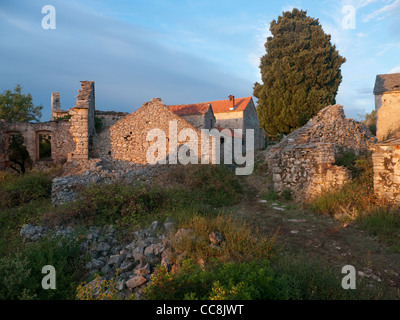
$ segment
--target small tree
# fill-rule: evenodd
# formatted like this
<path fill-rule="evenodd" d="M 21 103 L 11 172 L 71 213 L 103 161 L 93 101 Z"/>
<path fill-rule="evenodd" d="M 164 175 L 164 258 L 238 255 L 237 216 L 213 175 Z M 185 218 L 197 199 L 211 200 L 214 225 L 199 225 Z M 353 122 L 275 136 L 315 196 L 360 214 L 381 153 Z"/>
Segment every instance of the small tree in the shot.
<path fill-rule="evenodd" d="M 295 9 L 291 12 L 284 12 L 277 21 L 273 20 L 270 26 L 272 37 L 268 37 L 265 47 L 267 52 L 261 59 L 260 68 L 263 84 L 255 83 L 253 95 L 258 99 L 257 111 L 260 124 L 267 136 L 276 136 L 289 133 L 302 126 L 311 118 L 317 114 L 322 108 L 335 103 L 335 97 L 342 79 L 340 67 L 346 60 L 338 52 L 335 47 L 330 41 L 330 35 L 325 34 L 318 20 L 307 16 L 307 12 Z"/>
<path fill-rule="evenodd" d="M 3 94 L 0 94 L 0 119 L 3 119 L 9 122 L 14 122 L 21 121 L 19 122 L 39 121 L 42 115 L 41 111 L 43 107 L 41 105 L 37 106 L 33 106 L 32 98 L 31 94 L 22 94 L 22 88 L 20 85 L 16 85 L 14 92 L 7 90 L 3 91 Z"/>
<path fill-rule="evenodd" d="M 10 135 L 9 148 L 10 152 L 9 159 L 11 163 L 9 166 L 19 174 L 25 174 L 27 167 L 31 166 L 31 161 L 28 150 L 24 144 L 24 137 L 20 134 L 16 134 L 11 136 Z"/>
<path fill-rule="evenodd" d="M 363 123 L 369 128 L 370 132 L 374 135 L 376 135 L 377 127 L 377 117 L 376 110 L 372 110 L 371 113 L 367 113 L 364 117 L 364 120 L 362 120 L 362 124 Z"/>

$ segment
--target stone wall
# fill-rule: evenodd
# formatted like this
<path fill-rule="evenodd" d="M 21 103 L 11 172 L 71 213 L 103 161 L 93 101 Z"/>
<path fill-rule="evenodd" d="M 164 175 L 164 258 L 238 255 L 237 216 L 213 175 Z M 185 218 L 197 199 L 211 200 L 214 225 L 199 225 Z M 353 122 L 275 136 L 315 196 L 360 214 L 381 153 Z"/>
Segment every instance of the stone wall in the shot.
<path fill-rule="evenodd" d="M 374 169 L 374 190 L 376 194 L 392 202 L 400 203 L 400 139 L 388 141 L 371 146 Z"/>
<path fill-rule="evenodd" d="M 0 120 L 0 169 L 4 169 L 8 164 L 8 140 L 11 134 L 21 134 L 24 139 L 24 143 L 29 153 L 29 155 L 32 161 L 33 168 L 41 168 L 64 163 L 67 159 L 67 154 L 73 150 L 74 150 L 75 145 L 71 135 L 69 133 L 70 124 L 67 120 L 36 123 L 30 123 L 20 122 L 8 123 L 3 120 Z M 40 159 L 39 154 L 39 134 L 49 134 L 51 138 L 51 159 Z"/>
<path fill-rule="evenodd" d="M 388 139 L 400 137 L 400 92 L 388 92 L 381 94 L 375 94 L 375 109 L 377 113 L 377 135 L 378 141 L 384 141 Z"/>
<path fill-rule="evenodd" d="M 95 118 L 101 119 L 101 123 L 102 129 L 103 130 L 107 129 L 120 120 L 126 116 L 130 114 L 125 112 L 105 111 L 100 111 L 96 110 L 95 113 Z"/>
<path fill-rule="evenodd" d="M 369 149 L 369 144 L 377 141 L 363 125 L 345 117 L 342 105 L 333 105 L 323 109 L 303 127 L 298 129 L 284 138 L 281 142 L 267 150 L 267 161 L 269 169 L 273 175 L 274 191 L 280 192 L 289 187 L 295 199 L 309 200 L 326 190 L 343 186 L 351 177 L 348 169 L 334 165 L 336 159 L 346 151 L 352 151 L 358 154 L 367 153 Z"/>
<path fill-rule="evenodd" d="M 147 141 L 147 135 L 150 130 L 156 129 L 160 130 L 164 133 L 166 138 L 165 145 L 168 154 L 187 142 L 184 141 L 174 141 L 175 137 L 170 135 L 170 121 L 176 122 L 176 132 L 178 133 L 182 130 L 188 128 L 195 131 L 199 143 L 195 145 L 189 145 L 190 149 L 194 151 L 196 155 L 201 156 L 201 132 L 193 127 L 193 126 L 180 117 L 174 114 L 164 105 L 160 99 L 156 98 L 145 104 L 140 108 L 131 114 L 124 117 L 107 129 L 101 132 L 94 140 L 94 144 L 95 156 L 109 161 L 116 160 L 144 165 L 148 164 L 147 151 L 152 144 L 159 140 Z M 209 146 L 208 153 L 211 158 L 211 152 L 212 142 L 209 142 Z M 170 150 L 170 143 L 171 145 L 174 150 Z"/>
<path fill-rule="evenodd" d="M 264 148 L 265 144 L 265 137 L 263 133 L 262 129 L 259 128 L 259 123 L 257 113 L 252 99 L 251 98 L 249 105 L 243 112 L 243 121 L 244 137 L 245 135 L 245 130 L 248 129 L 254 129 L 254 146 L 255 150 Z M 245 140 L 244 145 L 246 145 L 246 141 Z"/>
<path fill-rule="evenodd" d="M 92 140 L 95 133 L 95 114 L 94 81 L 81 81 L 81 89 L 78 93 L 75 107 L 74 107 L 69 110 L 70 120 L 70 133 L 72 136 L 75 143 L 75 150 L 68 155 L 68 159 L 75 160 L 85 161 L 89 159 L 89 152 L 91 148 Z"/>

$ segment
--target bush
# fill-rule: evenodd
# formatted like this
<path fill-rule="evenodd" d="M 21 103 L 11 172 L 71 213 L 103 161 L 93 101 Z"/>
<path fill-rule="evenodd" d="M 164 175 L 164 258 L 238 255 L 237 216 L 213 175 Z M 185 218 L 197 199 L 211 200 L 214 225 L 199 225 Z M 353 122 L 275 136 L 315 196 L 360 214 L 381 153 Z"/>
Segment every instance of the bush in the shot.
<path fill-rule="evenodd" d="M 216 217 L 211 217 L 196 215 L 186 221 L 180 226 L 186 229 L 192 229 L 193 233 L 174 241 L 173 245 L 176 251 L 181 252 L 186 252 L 188 257 L 196 261 L 201 260 L 208 261 L 214 259 L 225 262 L 233 261 L 238 262 L 250 261 L 254 259 L 269 258 L 274 254 L 274 249 L 275 237 L 269 237 L 263 236 L 252 230 L 245 225 L 233 220 L 233 219 L 220 215 Z M 224 241 L 220 246 L 214 247 L 210 246 L 209 234 L 217 230 L 224 237 Z"/>
<path fill-rule="evenodd" d="M 337 160 L 336 164 L 345 166 L 351 170 L 354 179 L 346 183 L 342 188 L 334 190 L 330 190 L 313 199 L 308 205 L 313 210 L 320 213 L 331 215 L 350 217 L 350 219 L 354 219 L 359 213 L 366 212 L 378 207 L 383 207 L 387 205 L 387 201 L 379 198 L 375 195 L 373 185 L 373 165 L 370 158 L 363 156 L 357 157 L 351 152 L 346 152 L 343 157 Z"/>
<path fill-rule="evenodd" d="M 56 238 L 44 238 L 36 243 L 33 243 L 26 247 L 22 253 L 15 253 L 0 259 L 0 299 L 37 299 L 41 300 L 58 299 L 74 299 L 76 289 L 82 267 L 79 252 L 79 247 L 77 242 Z M 44 265 L 53 265 L 56 271 L 56 290 L 47 290 L 43 289 L 41 283 L 44 276 L 41 272 Z"/>
<path fill-rule="evenodd" d="M 400 213 L 399 209 L 392 208 L 391 210 L 383 208 L 378 208 L 372 211 L 358 216 L 356 222 L 361 228 L 367 231 L 370 235 L 377 236 L 379 240 L 384 242 L 390 245 L 396 252 L 400 253 Z"/>
<path fill-rule="evenodd" d="M 0 208 L 2 209 L 14 207 L 31 202 L 32 201 L 51 197 L 51 183 L 52 179 L 51 175 L 43 173 L 31 173 L 17 177 L 14 177 L 3 180 L 0 186 Z"/>
<path fill-rule="evenodd" d="M 214 206 L 220 207 L 226 205 L 231 205 L 239 202 L 241 198 L 241 193 L 243 189 L 237 176 L 229 169 L 223 165 L 187 165 L 185 166 L 178 166 L 170 174 L 173 181 L 183 186 L 192 196 L 194 201 L 199 201 Z"/>
<path fill-rule="evenodd" d="M 189 299 L 212 300 L 326 300 L 349 299 L 377 299 L 382 296 L 378 289 L 369 289 L 360 279 L 357 284 L 357 290 L 344 290 L 341 285 L 342 275 L 339 270 L 335 271 L 319 262 L 314 262 L 304 258 L 294 258 L 280 257 L 272 263 L 265 259 L 239 263 L 223 263 L 215 261 L 203 267 L 193 264 L 191 260 L 184 261 L 182 268 L 175 274 L 168 273 L 165 268 L 160 266 L 153 275 L 151 284 L 146 288 L 144 293 L 146 299 L 163 300 L 185 300 Z"/>
<path fill-rule="evenodd" d="M 173 275 L 167 272 L 165 268 L 160 266 L 152 276 L 151 283 L 144 291 L 145 299 L 162 300 L 178 300 L 199 299 L 203 300 L 207 299 L 214 300 L 240 300 L 263 299 L 268 296 L 271 287 L 272 271 L 267 260 L 239 264 L 233 263 L 214 263 L 207 265 L 204 270 L 198 265 L 192 264 L 191 260 L 186 260 L 182 268 L 178 273 Z"/>
<path fill-rule="evenodd" d="M 92 185 L 85 188 L 78 194 L 79 200 L 73 203 L 61 207 L 46 214 L 44 219 L 50 224 L 56 224 L 81 223 L 89 225 L 94 225 L 116 224 L 121 227 L 126 226 L 139 221 L 147 214 L 154 213 L 163 206 L 165 199 L 165 195 L 164 191 L 155 187 L 143 186 L 134 186 L 125 184 L 121 182 L 116 182 L 111 184 Z"/>
<path fill-rule="evenodd" d="M 117 275 L 112 278 L 113 279 L 107 280 L 103 279 L 97 274 L 95 274 L 95 279 L 91 282 L 87 284 L 82 283 L 77 287 L 76 292 L 76 298 L 79 300 L 116 300 L 118 292 L 117 285 Z"/>

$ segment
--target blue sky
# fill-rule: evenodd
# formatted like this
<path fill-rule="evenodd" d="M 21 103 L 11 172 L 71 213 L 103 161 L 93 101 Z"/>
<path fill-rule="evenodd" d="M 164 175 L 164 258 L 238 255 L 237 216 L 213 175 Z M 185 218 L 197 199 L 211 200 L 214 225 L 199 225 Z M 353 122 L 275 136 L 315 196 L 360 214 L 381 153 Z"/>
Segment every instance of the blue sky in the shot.
<path fill-rule="evenodd" d="M 309 16 L 318 18 L 324 30 L 332 36 L 332 42 L 347 61 L 342 67 L 343 79 L 336 101 L 344 106 L 347 117 L 356 118 L 374 109 L 373 86 L 377 74 L 400 72 L 400 0 L 352 0 L 330 1 L 295 0 L 291 1 L 215 0 L 189 1 L 149 0 L 114 1 L 96 0 L 83 1 L 0 0 L 0 91 L 14 88 L 16 84 L 21 84 L 25 93 L 31 93 L 35 104 L 43 104 L 43 122 L 50 119 L 50 96 L 53 91 L 60 91 L 62 108 L 66 110 L 74 105 L 81 80 L 93 80 L 96 84 L 96 109 L 132 112 L 152 98 L 159 97 L 167 104 L 183 104 L 225 99 L 231 94 L 239 97 L 252 95 L 254 82 L 260 81 L 259 59 L 265 53 L 264 44 L 269 33 L 270 22 L 286 11 L 295 8 L 306 10 Z M 43 5 L 52 5 L 56 10 L 56 29 L 42 29 Z M 348 11 L 341 11 L 347 6 L 355 10 L 355 19 L 347 20 Z M 344 21 L 353 23 L 350 30 Z"/>

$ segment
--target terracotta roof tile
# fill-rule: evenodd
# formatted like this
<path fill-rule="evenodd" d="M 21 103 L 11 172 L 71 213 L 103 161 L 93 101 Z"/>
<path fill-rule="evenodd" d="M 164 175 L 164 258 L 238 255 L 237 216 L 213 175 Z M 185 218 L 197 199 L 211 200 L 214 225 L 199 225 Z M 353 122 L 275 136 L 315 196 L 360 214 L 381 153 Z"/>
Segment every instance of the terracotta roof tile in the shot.
<path fill-rule="evenodd" d="M 218 113 L 235 112 L 243 111 L 247 106 L 252 98 L 253 97 L 246 97 L 242 98 L 235 98 L 235 107 L 234 111 L 229 109 L 232 108 L 232 103 L 229 99 L 216 101 L 209 102 L 211 105 L 214 113 Z"/>
<path fill-rule="evenodd" d="M 201 103 L 197 104 L 177 105 L 171 105 L 167 106 L 171 112 L 172 112 L 177 115 L 197 115 L 204 114 L 208 111 L 210 107 L 210 103 Z"/>
<path fill-rule="evenodd" d="M 203 114 L 207 111 L 210 105 L 211 105 L 213 112 L 217 113 L 240 112 L 244 110 L 250 102 L 253 97 L 245 97 L 243 98 L 235 98 L 235 109 L 231 110 L 232 106 L 232 102 L 228 99 L 224 100 L 212 101 L 200 103 L 183 105 L 173 105 L 167 106 L 172 112 L 178 115 Z"/>

